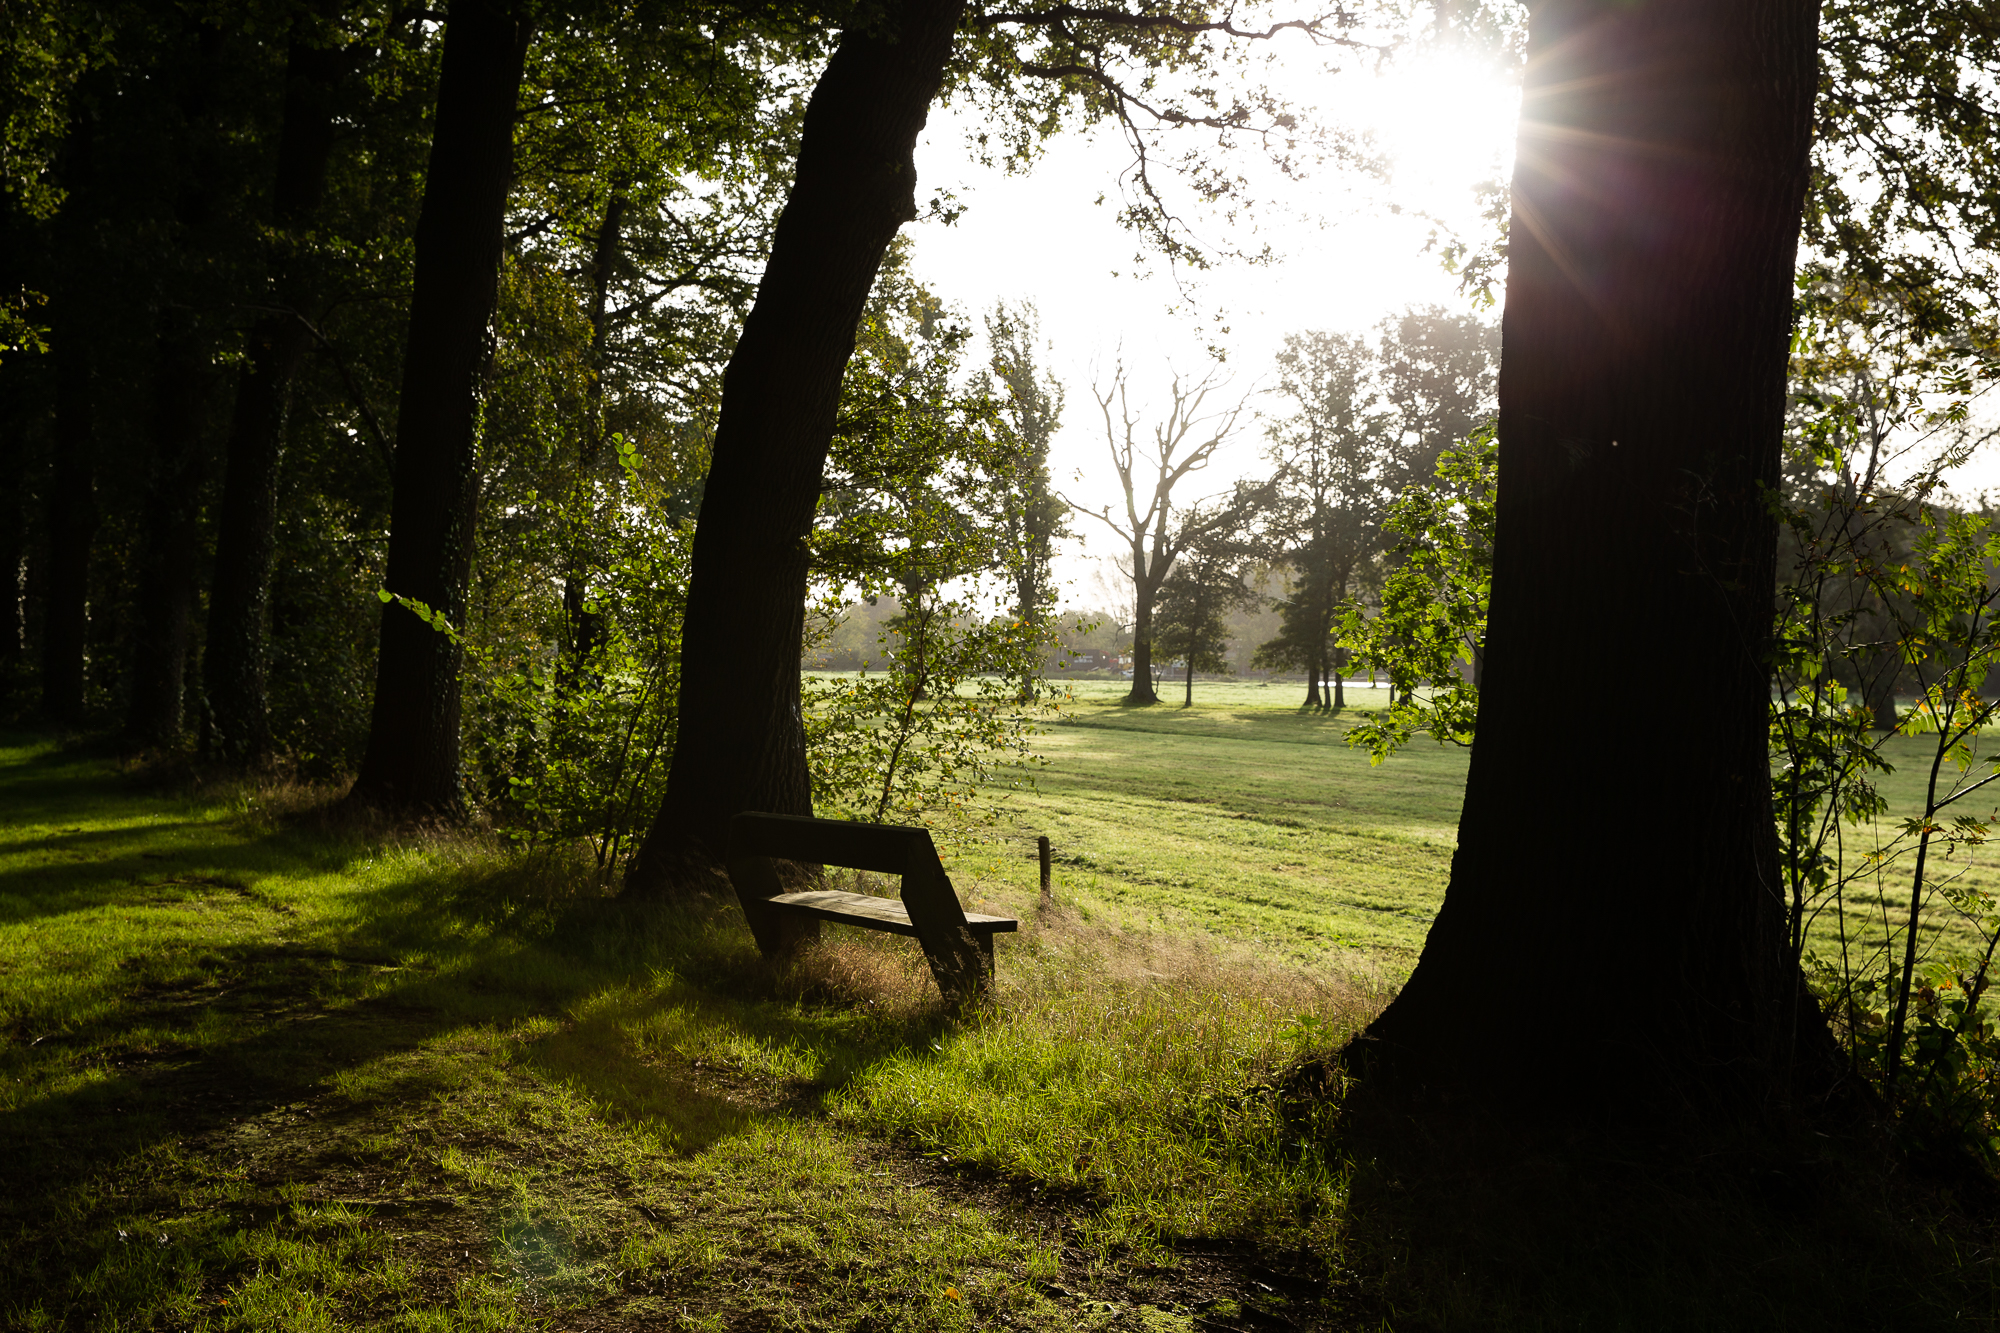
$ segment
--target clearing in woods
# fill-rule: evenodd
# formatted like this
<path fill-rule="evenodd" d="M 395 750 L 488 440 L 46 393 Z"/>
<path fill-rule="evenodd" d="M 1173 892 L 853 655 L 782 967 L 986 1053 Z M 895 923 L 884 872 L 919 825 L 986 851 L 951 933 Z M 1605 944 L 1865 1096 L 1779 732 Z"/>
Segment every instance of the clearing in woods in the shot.
<path fill-rule="evenodd" d="M 1199 685 L 1197 708 L 1123 709 L 1109 683 L 1084 686 L 1050 735 L 1038 792 L 1005 795 L 999 823 L 945 853 L 971 907 L 1022 916 L 1022 934 L 1000 940 L 997 1010 L 967 1023 L 948 1020 L 911 942 L 844 929 L 789 967 L 760 961 L 733 902 L 658 908 L 602 898 L 571 859 L 519 855 L 476 838 L 360 829 L 316 814 L 326 792 L 170 783 L 34 736 L 0 742 L 0 1056 L 0 1326 L 31 1328 L 959 1328 L 1187 1330 L 1351 1325 L 1342 1251 L 1348 1168 L 1285 1072 L 1363 1023 L 1407 970 L 1444 887 L 1466 755 L 1422 741 L 1380 769 L 1341 744 L 1342 721 L 1296 710 L 1297 686 Z M 1045 831 L 1057 846 L 1055 906 L 1038 906 L 1031 837 Z M 1671 833 L 1637 824 L 1639 845 L 1670 849 Z"/>

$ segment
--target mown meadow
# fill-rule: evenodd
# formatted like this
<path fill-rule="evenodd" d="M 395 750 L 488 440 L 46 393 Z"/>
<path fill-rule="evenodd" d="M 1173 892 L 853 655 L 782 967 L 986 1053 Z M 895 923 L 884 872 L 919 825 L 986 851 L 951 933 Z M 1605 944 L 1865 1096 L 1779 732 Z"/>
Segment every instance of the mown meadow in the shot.
<path fill-rule="evenodd" d="M 1021 916 L 1021 933 L 1000 939 L 998 1002 L 986 1016 L 950 1018 L 909 941 L 833 929 L 821 947 L 782 967 L 760 961 L 731 901 L 652 908 L 601 895 L 587 866 L 554 852 L 521 853 L 479 835 L 364 826 L 329 814 L 322 788 L 204 781 L 27 734 L 0 740 L 0 1243 L 0 1326 L 29 1329 L 974 1328 L 1159 1330 L 1458 1326 L 1438 1311 L 1401 1318 L 1375 1287 L 1389 1242 L 1357 1233 L 1349 1208 L 1357 1169 L 1334 1130 L 1340 1078 L 1319 1058 L 1367 1021 L 1408 971 L 1446 884 L 1466 755 L 1424 742 L 1378 769 L 1341 743 L 1341 720 L 1297 711 L 1291 686 L 1200 685 L 1196 709 L 1123 709 L 1107 682 L 1080 685 L 1041 741 L 1049 760 L 1032 792 L 993 793 L 993 822 L 967 825 L 945 849 L 957 886 L 973 906 Z M 1884 1271 L 1853 1280 L 1906 1304 L 1910 1260 L 1870 1232 Z M 1045 832 L 1056 846 L 1054 902 L 1040 903 L 1031 839 Z M 1642 854 L 1671 854 L 1672 835 L 1634 815 Z"/>

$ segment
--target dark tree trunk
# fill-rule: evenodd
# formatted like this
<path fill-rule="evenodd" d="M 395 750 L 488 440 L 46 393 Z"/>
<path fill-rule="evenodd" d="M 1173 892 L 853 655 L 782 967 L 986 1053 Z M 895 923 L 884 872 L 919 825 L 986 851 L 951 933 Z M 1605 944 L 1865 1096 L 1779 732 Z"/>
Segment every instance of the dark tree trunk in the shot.
<path fill-rule="evenodd" d="M 1184 708 L 1192 708 L 1192 685 L 1195 672 L 1193 656 L 1191 652 L 1186 662 L 1185 685 Z"/>
<path fill-rule="evenodd" d="M 144 513 L 144 560 L 138 583 L 126 731 L 132 742 L 172 747 L 182 740 L 196 573 L 195 557 L 204 467 L 201 434 L 212 369 L 186 312 L 168 311 L 162 317 L 167 326 L 158 339 L 151 424 L 153 461 Z"/>
<path fill-rule="evenodd" d="M 278 486 L 291 384 L 312 342 L 302 313 L 305 295 L 288 242 L 281 242 L 270 285 L 274 313 L 261 317 L 251 331 L 247 358 L 239 373 L 217 529 L 216 563 L 205 642 L 204 681 L 209 708 L 206 745 L 225 757 L 244 763 L 261 758 L 270 748 L 265 643 L 268 597 L 276 544 Z M 313 47 L 296 36 L 288 49 L 283 112 L 272 201 L 272 219 L 281 235 L 308 226 L 322 196 L 333 137 L 333 94 L 346 59 L 342 51 Z"/>
<path fill-rule="evenodd" d="M 1898 725 L 1896 690 L 1900 675 L 1901 659 L 1893 652 L 1879 654 L 1876 659 L 1866 665 L 1863 683 L 1863 693 L 1876 729 L 1894 732 Z"/>
<path fill-rule="evenodd" d="M 0 375 L 7 375 L 6 392 L 0 396 L 0 453 L 0 705 L 11 705 L 27 647 L 28 524 L 27 517 L 30 412 L 24 409 L 19 390 L 20 366 L 0 367 Z"/>
<path fill-rule="evenodd" d="M 502 257 L 504 212 L 512 177 L 514 119 L 531 25 L 499 0 L 457 0 L 447 21 L 434 135 L 416 236 L 413 292 L 400 400 L 386 588 L 444 615 L 455 628 L 463 625 L 476 519 L 479 399 L 491 354 L 491 327 Z M 368 745 L 352 799 L 389 810 L 452 814 L 462 809 L 459 779 L 460 651 L 453 640 L 398 603 L 383 610 L 377 680 Z"/>
<path fill-rule="evenodd" d="M 52 719 L 72 726 L 82 723 L 85 709 L 89 571 L 98 515 L 95 497 L 92 359 L 81 324 L 64 313 L 72 300 L 66 295 L 58 297 L 58 313 L 51 329 L 55 385 L 54 452 L 47 502 L 49 569 L 43 632 L 42 708 Z"/>
<path fill-rule="evenodd" d="M 94 230 L 93 131 L 90 117 L 74 114 L 61 161 L 63 182 L 69 194 L 55 229 L 57 287 L 50 309 L 54 390 L 53 457 L 46 499 L 48 561 L 42 635 L 42 710 L 55 721 L 75 727 L 84 721 L 87 690 L 86 663 L 89 614 L 89 572 L 98 516 L 95 494 L 94 361 L 85 293 L 97 268 L 89 239 Z"/>
<path fill-rule="evenodd" d="M 590 367 L 591 377 L 587 390 L 585 430 L 579 457 L 580 494 L 590 496 L 592 475 L 600 460 L 605 435 L 603 417 L 603 382 L 608 366 L 610 322 L 609 313 L 610 283 L 622 241 L 622 219 L 629 205 L 624 195 L 615 191 L 608 200 L 594 245 L 591 273 L 592 286 Z M 604 633 L 602 615 L 589 610 L 589 558 L 580 536 L 565 573 L 563 594 L 569 658 L 568 669 L 573 679 L 594 651 Z"/>
<path fill-rule="evenodd" d="M 1316 709 L 1321 706 L 1320 672 L 1317 662 L 1309 661 L 1307 666 L 1308 686 L 1305 706 Z"/>
<path fill-rule="evenodd" d="M 1345 708 L 1344 691 L 1344 650 L 1336 648 L 1329 653 L 1329 674 L 1332 685 L 1331 708 L 1337 711 Z"/>
<path fill-rule="evenodd" d="M 1476 1093 L 1480 1115 L 1532 1108 L 1630 1121 L 1677 1110 L 1747 1110 L 1793 1091 L 1795 1056 L 1816 1074 L 1825 1036 L 1788 954 L 1768 788 L 1765 643 L 1773 617 L 1775 530 L 1760 489 L 1777 482 L 1794 267 L 1816 75 L 1814 0 L 1688 0 L 1667 6 L 1547 0 L 1533 10 L 1516 176 L 1501 376 L 1499 517 L 1487 665 L 1450 889 L 1410 982 L 1352 1052 L 1386 1086 Z M 1576 670 L 1605 656 L 1604 619 L 1629 606 L 1648 607 L 1650 632 L 1684 652 L 1683 667 L 1709 691 L 1653 732 L 1642 760 L 1599 782 L 1602 727 L 1551 722 L 1546 682 L 1564 681 L 1567 716 L 1607 722 L 1628 712 L 1627 685 L 1616 670 Z M 1638 846 L 1648 829 L 1673 829 L 1679 854 L 1652 856 Z"/>
<path fill-rule="evenodd" d="M 1136 583 L 1133 655 L 1133 682 L 1125 702 L 1135 705 L 1151 705 L 1159 702 L 1153 675 L 1153 622 L 1156 587 Z"/>
<path fill-rule="evenodd" d="M 844 375 L 859 320 L 883 255 L 900 226 L 916 217 L 914 146 L 941 83 L 964 0 L 896 0 L 874 25 L 845 31 L 808 104 L 794 185 L 776 230 L 770 261 L 725 377 L 722 408 L 696 532 L 685 632 L 681 716 L 666 797 L 627 880 L 634 890 L 653 893 L 705 880 L 721 860 L 729 817 L 745 809 L 807 815 L 812 809 L 801 712 L 800 659 L 810 531 Z"/>

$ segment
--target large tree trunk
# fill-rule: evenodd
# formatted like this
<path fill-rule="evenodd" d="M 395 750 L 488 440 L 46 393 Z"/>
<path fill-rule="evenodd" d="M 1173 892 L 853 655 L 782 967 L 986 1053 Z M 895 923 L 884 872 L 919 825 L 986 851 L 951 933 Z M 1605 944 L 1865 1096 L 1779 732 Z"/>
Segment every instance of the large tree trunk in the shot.
<path fill-rule="evenodd" d="M 144 745 L 175 746 L 182 740 L 196 573 L 195 554 L 205 465 L 201 436 L 211 372 L 210 360 L 185 312 L 168 311 L 158 340 L 150 431 L 154 458 L 144 512 L 144 559 L 138 583 L 126 729 L 129 739 Z"/>
<path fill-rule="evenodd" d="M 800 661 L 810 533 L 844 373 L 860 317 L 883 255 L 900 226 L 916 217 L 914 146 L 943 78 L 963 0 L 896 0 L 874 24 L 847 29 L 815 88 L 807 110 L 795 180 L 757 297 L 725 376 L 722 408 L 696 532 L 685 632 L 680 722 L 666 796 L 626 882 L 638 892 L 706 881 L 723 856 L 728 818 L 744 809 L 807 815 L 811 810 L 800 696 Z"/>
<path fill-rule="evenodd" d="M 503 220 L 513 169 L 513 127 L 531 24 L 501 0 L 455 0 L 447 23 L 434 135 L 416 236 L 413 292 L 400 400 L 386 588 L 462 626 L 472 559 L 478 488 L 478 402 L 491 354 L 491 328 L 503 247 Z M 462 806 L 459 781 L 460 653 L 456 642 L 399 603 L 384 607 L 370 738 L 352 799 L 404 813 L 457 813 Z"/>
<path fill-rule="evenodd" d="M 265 640 L 269 588 L 276 546 L 278 482 L 291 384 L 310 346 L 311 334 L 300 312 L 306 293 L 284 242 L 270 284 L 275 312 L 258 319 L 249 336 L 249 354 L 239 373 L 218 522 L 215 569 L 205 643 L 204 680 L 209 707 L 207 745 L 228 758 L 246 763 L 264 755 L 270 747 Z M 337 50 L 314 47 L 296 35 L 288 48 L 284 106 L 272 201 L 272 221 L 281 234 L 307 227 L 323 193 L 333 136 L 332 96 L 346 56 Z"/>
<path fill-rule="evenodd" d="M 1516 176 L 1501 376 L 1498 545 L 1480 712 L 1449 891 L 1411 980 L 1353 1052 L 1384 1086 L 1476 1093 L 1481 1115 L 1530 1108 L 1629 1120 L 1679 1109 L 1746 1109 L 1791 1094 L 1796 1051 L 1816 1059 L 1824 1033 L 1789 961 L 1768 789 L 1765 643 L 1773 617 L 1775 530 L 1761 489 L 1777 482 L 1793 278 L 1816 74 L 1814 0 L 1695 0 L 1633 7 L 1604 0 L 1546 0 L 1533 11 Z M 1652 730 L 1644 754 L 1601 781 L 1605 729 L 1630 710 L 1619 672 L 1575 668 L 1607 658 L 1606 619 L 1636 605 L 1706 693 Z M 1564 682 L 1566 723 L 1547 713 L 1548 681 Z M 1670 856 L 1644 850 L 1661 830 L 1674 839 Z"/>
<path fill-rule="evenodd" d="M 1320 673 L 1318 663 L 1309 656 L 1307 667 L 1307 693 L 1304 706 L 1317 710 L 1321 705 Z"/>

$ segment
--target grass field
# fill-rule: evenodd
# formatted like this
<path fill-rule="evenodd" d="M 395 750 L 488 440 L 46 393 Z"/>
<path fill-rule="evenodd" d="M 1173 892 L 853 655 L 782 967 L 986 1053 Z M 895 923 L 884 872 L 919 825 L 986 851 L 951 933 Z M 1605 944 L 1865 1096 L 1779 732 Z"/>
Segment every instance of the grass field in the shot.
<path fill-rule="evenodd" d="M 1350 1166 L 1312 1110 L 1284 1095 L 1284 1072 L 1365 1022 L 1407 971 L 1445 886 L 1466 755 L 1423 742 L 1378 769 L 1342 744 L 1339 721 L 1295 709 L 1296 687 L 1199 683 L 1196 709 L 1120 707 L 1112 683 L 1083 686 L 1048 735 L 1039 789 L 1001 796 L 998 820 L 948 849 L 955 881 L 970 899 L 1023 917 L 1022 933 L 1002 938 L 995 1012 L 952 1022 L 908 942 L 841 930 L 793 965 L 758 960 L 733 903 L 664 908 L 597 897 L 588 874 L 558 856 L 520 857 L 470 835 L 387 834 L 316 814 L 327 792 L 173 782 L 31 736 L 0 745 L 0 1275 L 0 1326 L 37 1329 L 964 1328 L 1180 1330 L 1359 1326 L 1348 1267 Z M 1057 846 L 1056 903 L 1038 906 L 1031 838 L 1045 831 Z"/>
<path fill-rule="evenodd" d="M 903 940 L 839 936 L 791 969 L 757 960 L 732 904 L 663 911 L 595 897 L 577 868 L 459 837 L 387 836 L 314 818 L 322 792 L 162 786 L 107 759 L 24 739 L 0 754 L 0 1154 L 7 1270 L 0 1321 L 23 1328 L 499 1327 L 639 1321 L 665 1327 L 1014 1327 L 1187 1329 L 1246 1308 L 1312 1310 L 1326 1298 L 1343 1175 L 1321 1148 L 1305 1151 L 1270 1085 L 1274 1072 L 1359 1022 L 1380 993 L 1364 908 L 1332 931 L 1282 895 L 1290 870 L 1243 872 L 1271 901 L 1231 906 L 1199 839 L 1150 857 L 1138 844 L 1147 821 L 1215 815 L 1164 769 L 1114 810 L 1091 812 L 1121 780 L 1086 776 L 1094 758 L 1142 761 L 1148 744 L 1212 746 L 1264 783 L 1220 830 L 1263 861 L 1304 863 L 1330 837 L 1437 860 L 1422 836 L 1395 842 L 1390 817 L 1348 813 L 1349 835 L 1310 816 L 1311 757 L 1339 747 L 1146 736 L 1107 717 L 1049 738 L 1082 746 L 1022 817 L 1064 846 L 1058 903 L 1002 945 L 1000 1006 L 990 1020 L 948 1023 L 920 960 Z M 1028 904 L 1033 870 L 985 843 L 963 847 L 953 869 L 972 895 Z M 1338 874 L 1313 883 L 1329 903 L 1365 901 L 1365 886 Z M 1318 963 L 1308 969 L 1261 955 L 1259 937 Z M 1429 910 L 1391 886 L 1380 901 Z"/>
<path fill-rule="evenodd" d="M 1408 969 L 1445 888 L 1466 765 L 1466 752 L 1421 741 L 1389 764 L 1371 769 L 1364 754 L 1343 744 L 1346 723 L 1292 706 L 1301 686 L 1197 682 L 1197 707 L 1124 708 L 1122 684 L 1088 682 L 1039 742 L 1051 761 L 1032 792 L 1000 801 L 1003 859 L 963 849 L 960 876 L 985 889 L 1007 885 L 1017 906 L 1034 885 L 1032 836 L 1046 832 L 1056 849 L 1058 885 L 1064 894 L 1124 924 L 1172 934 L 1194 932 L 1247 945 L 1301 965 Z M 1351 691 L 1364 708 L 1379 692 Z"/>

